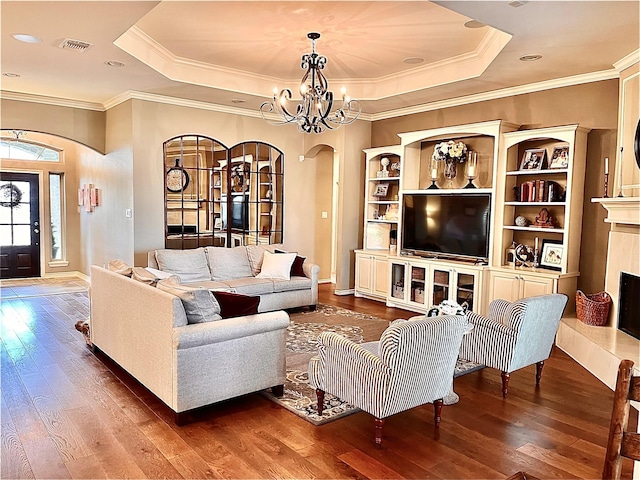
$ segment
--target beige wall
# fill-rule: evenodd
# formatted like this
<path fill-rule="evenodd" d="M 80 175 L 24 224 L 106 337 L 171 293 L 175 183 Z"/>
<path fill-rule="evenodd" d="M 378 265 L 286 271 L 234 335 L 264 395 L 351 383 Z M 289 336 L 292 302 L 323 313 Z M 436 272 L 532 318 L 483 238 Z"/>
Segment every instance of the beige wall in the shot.
<path fill-rule="evenodd" d="M 76 268 L 86 273 L 91 263 L 101 264 L 116 257 L 142 265 L 146 264 L 146 251 L 164 246 L 164 177 L 162 165 L 162 143 L 169 138 L 184 134 L 199 134 L 213 137 L 227 146 L 253 140 L 269 143 L 281 149 L 285 155 L 285 245 L 312 260 L 326 264 L 325 242 L 330 243 L 324 221 L 317 212 L 314 200 L 329 194 L 317 177 L 324 175 L 324 159 L 309 159 L 299 163 L 299 156 L 324 148 L 335 153 L 339 168 L 336 277 L 336 290 L 346 293 L 353 287 L 353 250 L 361 246 L 362 236 L 364 157 L 362 149 L 372 146 L 398 145 L 398 133 L 452 125 L 500 119 L 532 128 L 575 123 L 590 128 L 585 199 L 601 195 L 604 156 L 615 158 L 615 140 L 617 124 L 618 80 L 611 80 L 499 99 L 373 122 L 358 121 L 347 127 L 317 135 L 303 135 L 293 126 L 271 126 L 261 119 L 139 100 L 130 100 L 104 113 L 3 100 L 2 126 L 29 130 L 44 129 L 92 146 L 99 150 L 100 138 L 104 138 L 104 155 L 77 148 L 78 163 L 77 184 L 92 183 L 103 190 L 103 203 L 91 216 L 79 214 L 78 244 L 80 263 Z M 607 229 L 601 220 L 604 215 L 599 206 L 585 201 L 580 288 L 589 292 L 603 289 Z M 329 266 L 321 272 L 321 278 L 330 278 Z M 124 212 L 132 208 L 133 218 L 127 219 Z"/>
<path fill-rule="evenodd" d="M 312 163 L 315 168 L 314 177 L 315 188 L 313 194 L 308 200 L 313 218 L 311 224 L 315 227 L 313 234 L 315 263 L 320 266 L 320 281 L 326 281 L 331 279 L 331 261 L 332 223 L 333 219 L 332 210 L 332 197 L 333 175 L 334 152 L 332 148 L 324 147 L 315 156 L 304 160 Z M 327 212 L 327 218 L 322 218 L 322 212 Z"/>
<path fill-rule="evenodd" d="M 52 134 L 68 139 L 74 140 L 101 153 L 105 153 L 106 113 L 98 111 L 27 102 L 2 99 L 0 104 L 1 108 L 0 128 L 5 129 L 27 130 Z"/>
<path fill-rule="evenodd" d="M 578 287 L 588 293 L 604 290 L 608 227 L 602 222 L 605 215 L 601 206 L 590 203 L 590 198 L 602 196 L 604 168 L 604 158 L 608 156 L 612 162 L 615 157 L 618 102 L 618 79 L 569 87 L 566 87 L 454 107 L 374 122 L 371 135 L 373 147 L 400 144 L 397 133 L 447 126 L 500 119 L 509 122 L 521 125 L 523 129 L 575 124 L 592 129 L 588 140 L 580 272 Z"/>

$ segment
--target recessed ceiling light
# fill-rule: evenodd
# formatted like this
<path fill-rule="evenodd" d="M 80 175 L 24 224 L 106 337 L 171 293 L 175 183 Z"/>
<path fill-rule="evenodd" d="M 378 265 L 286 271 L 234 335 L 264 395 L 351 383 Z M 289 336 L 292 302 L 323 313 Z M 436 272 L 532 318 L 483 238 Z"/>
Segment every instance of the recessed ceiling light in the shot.
<path fill-rule="evenodd" d="M 17 78 L 21 76 L 20 74 L 9 72 L 7 72 L 2 74 L 3 76 L 11 78 Z"/>
<path fill-rule="evenodd" d="M 542 58 L 542 56 L 540 55 L 525 55 L 521 57 L 518 60 L 527 62 L 530 61 L 536 61 Z"/>
<path fill-rule="evenodd" d="M 13 38 L 19 41 L 26 43 L 41 43 L 42 39 L 38 37 L 28 34 L 12 34 Z"/>
<path fill-rule="evenodd" d="M 403 58 L 403 62 L 407 64 L 418 64 L 424 62 L 424 58 L 420 57 L 408 57 L 404 59 Z"/>
<path fill-rule="evenodd" d="M 125 65 L 124 63 L 117 61 L 105 61 L 104 63 L 107 65 L 111 67 L 124 67 Z"/>
<path fill-rule="evenodd" d="M 232 101 L 231 102 L 235 104 L 239 104 L 247 102 L 243 99 L 239 98 L 234 98 L 230 100 Z"/>
<path fill-rule="evenodd" d="M 486 25 L 483 23 L 476 20 L 470 20 L 464 23 L 464 27 L 472 29 L 485 27 Z"/>

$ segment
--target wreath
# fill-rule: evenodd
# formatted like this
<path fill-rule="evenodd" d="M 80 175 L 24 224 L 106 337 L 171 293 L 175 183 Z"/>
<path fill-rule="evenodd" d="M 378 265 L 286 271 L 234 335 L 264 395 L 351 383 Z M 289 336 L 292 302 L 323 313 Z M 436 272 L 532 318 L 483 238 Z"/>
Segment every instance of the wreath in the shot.
<path fill-rule="evenodd" d="M 7 184 L 0 186 L 0 206 L 9 208 L 13 208 L 17 207 L 20 203 L 22 199 L 22 193 L 20 189 L 13 184 Z"/>

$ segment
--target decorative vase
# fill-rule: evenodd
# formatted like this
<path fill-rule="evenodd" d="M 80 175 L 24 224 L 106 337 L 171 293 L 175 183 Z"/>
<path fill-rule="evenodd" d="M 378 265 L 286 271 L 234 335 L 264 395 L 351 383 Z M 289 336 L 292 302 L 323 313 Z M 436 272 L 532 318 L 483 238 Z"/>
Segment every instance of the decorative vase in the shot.
<path fill-rule="evenodd" d="M 456 160 L 451 158 L 447 158 L 446 160 L 445 158 L 445 164 L 444 175 L 448 180 L 452 180 L 456 177 L 457 171 L 457 164 Z"/>

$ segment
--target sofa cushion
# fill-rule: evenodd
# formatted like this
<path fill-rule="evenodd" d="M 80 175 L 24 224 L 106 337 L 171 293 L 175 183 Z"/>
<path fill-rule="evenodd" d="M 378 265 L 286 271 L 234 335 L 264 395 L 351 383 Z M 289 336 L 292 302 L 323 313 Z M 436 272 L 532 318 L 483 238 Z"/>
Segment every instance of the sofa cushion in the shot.
<path fill-rule="evenodd" d="M 202 248 L 195 248 L 197 249 L 181 250 L 164 249 L 156 251 L 156 257 L 158 264 L 160 270 L 177 275 L 183 283 L 211 280 L 211 278 L 204 249 Z"/>
<path fill-rule="evenodd" d="M 175 295 L 181 299 L 187 316 L 187 320 L 189 324 L 209 322 L 222 319 L 220 312 L 220 306 L 209 290 L 198 288 L 194 288 L 181 284 L 179 277 L 173 276 L 169 278 L 161 280 L 157 283 L 157 288 L 171 294 Z"/>
<path fill-rule="evenodd" d="M 292 276 L 305 276 L 303 268 L 304 261 L 306 260 L 306 257 L 302 257 L 296 254 L 295 259 L 291 267 L 290 274 Z M 281 253 L 292 253 L 288 252 L 282 250 L 276 249 L 274 253 L 280 254 Z"/>
<path fill-rule="evenodd" d="M 107 268 L 111 271 L 129 277 L 132 275 L 132 267 L 127 264 L 127 263 L 119 259 L 109 260 Z"/>
<path fill-rule="evenodd" d="M 253 277 L 247 254 L 246 247 L 239 247 L 228 248 L 220 247 L 206 247 L 205 249 L 209 265 L 211 279 L 217 281 L 247 277 Z"/>
<path fill-rule="evenodd" d="M 304 277 L 300 277 L 296 276 L 291 278 L 290 280 L 283 280 L 275 279 L 273 280 L 274 292 L 281 292 L 301 290 L 309 290 L 311 287 L 311 279 Z"/>
<path fill-rule="evenodd" d="M 220 291 L 214 291 L 213 294 L 220 306 L 222 318 L 229 318 L 241 316 L 257 314 L 260 301 L 260 297 Z"/>
<path fill-rule="evenodd" d="M 284 250 L 283 244 L 271 244 L 269 245 L 248 245 L 244 248 L 246 248 L 253 276 L 255 276 L 260 272 L 262 264 L 263 259 L 263 255 L 265 251 L 275 252 L 277 249 Z"/>
<path fill-rule="evenodd" d="M 278 254 L 265 251 L 263 257 L 262 267 L 260 272 L 255 278 L 264 278 L 290 280 L 290 275 L 291 267 L 296 257 L 296 253 L 282 253 Z"/>
<path fill-rule="evenodd" d="M 247 278 L 243 278 L 227 280 L 224 283 L 236 293 L 248 295 L 260 295 L 273 293 L 273 282 L 269 279 L 263 279 L 252 277 Z"/>

